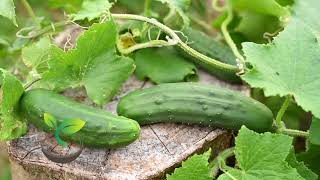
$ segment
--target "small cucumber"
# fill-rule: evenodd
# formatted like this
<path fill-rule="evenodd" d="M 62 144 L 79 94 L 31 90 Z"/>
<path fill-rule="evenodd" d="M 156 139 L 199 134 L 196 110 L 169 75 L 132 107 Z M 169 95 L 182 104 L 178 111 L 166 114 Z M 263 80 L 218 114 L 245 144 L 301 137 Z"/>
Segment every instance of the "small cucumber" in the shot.
<path fill-rule="evenodd" d="M 51 91 L 43 89 L 34 89 L 26 92 L 23 96 L 20 103 L 20 109 L 24 117 L 38 128 L 42 129 L 50 133 L 49 127 L 45 123 L 43 119 L 44 113 L 48 113 L 54 116 L 60 124 L 64 119 L 70 119 L 79 118 L 87 122 L 80 131 L 72 135 L 61 135 L 62 139 L 70 140 L 78 143 L 82 143 L 87 146 L 94 147 L 103 147 L 112 148 L 130 144 L 138 138 L 140 133 L 140 126 L 136 121 L 123 117 L 114 115 L 109 112 L 82 104 L 72 100 L 62 95 L 57 94 Z"/>
<path fill-rule="evenodd" d="M 180 36 L 181 39 L 190 42 L 189 46 L 201 53 L 207 56 L 218 60 L 222 62 L 227 64 L 236 65 L 236 58 L 233 53 L 231 49 L 225 45 L 213 39 L 202 32 L 191 28 L 187 28 L 183 30 L 183 35 Z M 212 74 L 218 78 L 232 83 L 238 84 L 242 83 L 241 78 L 234 73 L 226 72 L 199 61 L 180 49 L 178 49 L 179 52 L 189 60 L 190 60 L 208 72 Z"/>
<path fill-rule="evenodd" d="M 213 86 L 203 85 L 196 83 L 171 83 L 169 84 L 164 84 L 145 89 L 138 90 L 130 93 L 121 99 L 118 105 L 117 110 L 118 114 L 130 118 L 135 119 L 141 125 L 163 122 L 171 122 L 191 124 L 198 124 L 236 130 L 240 129 L 242 125 L 244 125 L 253 130 L 260 132 L 271 130 L 273 122 L 273 114 L 266 106 L 259 102 L 238 92 L 223 88 L 218 88 Z"/>

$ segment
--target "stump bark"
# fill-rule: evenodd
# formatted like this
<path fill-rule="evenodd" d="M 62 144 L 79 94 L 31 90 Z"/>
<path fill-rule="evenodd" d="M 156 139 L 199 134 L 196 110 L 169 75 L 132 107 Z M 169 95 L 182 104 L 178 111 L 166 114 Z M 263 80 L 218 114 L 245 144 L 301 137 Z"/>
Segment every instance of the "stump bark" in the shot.
<path fill-rule="evenodd" d="M 140 138 L 135 142 L 126 147 L 115 149 L 84 149 L 80 157 L 71 163 L 67 164 L 59 164 L 49 161 L 43 154 L 40 148 L 40 141 L 46 137 L 45 133 L 31 126 L 27 135 L 17 140 L 8 143 L 8 149 L 14 180 L 35 179 L 35 180 L 46 179 L 122 179 L 163 179 L 166 173 L 170 173 L 174 168 L 179 166 L 183 160 L 196 153 L 200 153 L 205 151 L 212 147 L 213 153 L 217 154 L 220 151 L 230 146 L 231 138 L 231 134 L 224 130 L 198 126 L 166 123 L 168 124 L 158 124 L 143 126 Z M 117 103 L 122 96 L 135 89 L 152 86 L 152 84 L 140 81 L 133 77 L 125 83 L 120 94 L 113 99 L 104 109 L 115 113 Z M 248 94 L 247 88 L 243 86 L 235 86 L 229 85 L 218 80 L 204 72 L 200 72 L 200 81 L 204 84 L 213 84 L 220 86 L 228 87 L 242 92 Z M 65 95 L 73 97 L 77 100 L 90 105 L 91 101 L 87 99 L 83 90 L 73 90 L 65 93 Z"/>

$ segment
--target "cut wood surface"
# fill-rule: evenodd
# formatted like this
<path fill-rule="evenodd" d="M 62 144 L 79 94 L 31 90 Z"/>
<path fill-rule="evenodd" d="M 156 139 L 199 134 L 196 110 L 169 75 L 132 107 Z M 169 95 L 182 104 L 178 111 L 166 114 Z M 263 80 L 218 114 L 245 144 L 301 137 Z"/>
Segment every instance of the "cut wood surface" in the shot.
<path fill-rule="evenodd" d="M 27 135 L 17 140 L 8 143 L 8 150 L 12 165 L 13 175 L 13 179 L 87 179 L 160 179 L 164 177 L 167 172 L 171 172 L 176 167 L 184 160 L 194 153 L 203 152 L 213 146 L 213 151 L 217 153 L 222 150 L 230 146 L 231 135 L 224 130 L 191 125 L 172 124 L 168 124 L 158 124 L 143 126 L 140 138 L 135 142 L 126 147 L 115 149 L 85 149 L 78 159 L 68 164 L 59 164 L 49 161 L 43 154 L 40 148 L 40 141 L 46 137 L 46 133 L 40 131 L 31 126 Z M 153 84 L 140 81 L 133 77 L 124 84 L 120 94 L 104 108 L 114 113 L 116 108 L 117 103 L 121 97 L 131 91 L 140 88 L 149 87 Z M 215 84 L 218 86 L 225 86 L 247 93 L 249 92 L 245 87 L 228 85 L 203 72 L 200 72 L 201 83 L 206 84 Z M 65 92 L 65 95 L 73 97 L 77 100 L 87 104 L 92 104 L 86 97 L 84 91 L 81 90 Z"/>

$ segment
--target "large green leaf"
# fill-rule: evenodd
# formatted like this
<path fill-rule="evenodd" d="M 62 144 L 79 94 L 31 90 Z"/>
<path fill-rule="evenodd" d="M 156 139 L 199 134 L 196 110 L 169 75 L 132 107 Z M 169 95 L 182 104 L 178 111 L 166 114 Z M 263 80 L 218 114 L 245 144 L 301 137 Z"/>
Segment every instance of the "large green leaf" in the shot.
<path fill-rule="evenodd" d="M 209 165 L 208 160 L 210 156 L 211 150 L 210 150 L 205 153 L 201 155 L 194 155 L 182 163 L 182 167 L 175 169 L 174 173 L 170 175 L 167 175 L 167 180 L 185 180 L 189 179 L 196 180 L 212 180 L 213 178 L 211 174 L 210 170 L 212 169 L 207 166 Z"/>
<path fill-rule="evenodd" d="M 314 172 L 319 175 L 320 175 L 320 168 L 319 164 L 320 154 L 320 146 L 311 144 L 306 152 L 301 153 L 297 155 L 297 159 L 300 161 L 303 161 L 305 165 L 309 168 Z"/>
<path fill-rule="evenodd" d="M 49 6 L 52 8 L 63 8 L 63 10 L 64 10 L 68 13 L 74 13 L 80 10 L 81 6 L 83 2 L 83 0 L 49 0 Z"/>
<path fill-rule="evenodd" d="M 307 180 L 317 180 L 318 178 L 318 176 L 313 172 L 309 169 L 307 168 L 303 162 L 299 162 L 296 157 L 296 155 L 293 149 L 292 149 L 289 154 L 286 160 L 291 167 L 296 168 L 298 172 L 301 176 Z"/>
<path fill-rule="evenodd" d="M 1 0 L 0 3 L 0 15 L 5 17 L 9 19 L 13 22 L 14 25 L 18 26 L 16 20 L 15 8 L 13 0 Z"/>
<path fill-rule="evenodd" d="M 280 29 L 281 28 L 281 24 L 278 17 L 263 14 L 259 14 L 254 12 L 249 11 L 245 11 L 238 14 L 241 19 L 238 25 L 235 29 L 235 31 L 242 33 L 248 40 L 256 42 L 268 42 L 266 41 L 268 40 L 263 37 L 264 33 L 268 32 L 269 33 L 273 33 Z"/>
<path fill-rule="evenodd" d="M 317 95 L 320 87 L 320 75 L 318 72 L 320 68 L 320 47 L 315 34 L 299 20 L 293 19 L 292 20 L 285 30 L 278 35 L 271 44 L 260 45 L 252 43 L 243 43 L 243 50 L 246 57 L 246 61 L 250 63 L 253 67 L 252 69 L 248 69 L 242 79 L 249 83 L 253 87 L 263 88 L 266 96 L 270 96 L 281 95 L 279 96 L 293 95 L 296 101 L 304 110 L 313 112 L 315 116 L 320 117 L 320 97 Z"/>
<path fill-rule="evenodd" d="M 32 68 L 32 70 L 38 73 L 41 73 L 47 70 L 47 62 L 49 58 L 48 56 L 49 54 L 50 47 L 51 41 L 49 37 L 46 36 L 42 38 L 37 42 L 23 48 L 22 51 L 22 59 L 25 65 L 31 68 Z"/>
<path fill-rule="evenodd" d="M 295 18 L 297 18 L 299 19 L 309 26 L 319 35 L 320 35 L 320 28 L 319 13 L 320 1 L 318 0 L 310 0 L 306 1 L 302 0 L 296 0 L 295 3 L 294 8 Z"/>
<path fill-rule="evenodd" d="M 183 57 L 179 56 L 173 49 L 165 48 L 150 48 L 148 49 L 144 49 L 137 52 L 135 56 L 135 63 L 137 67 L 136 70 L 136 74 L 140 80 L 149 79 L 156 84 L 177 82 L 188 81 L 193 81 L 198 79 L 196 67 L 192 63 L 185 61 Z"/>
<path fill-rule="evenodd" d="M 85 86 L 88 95 L 96 104 L 103 104 L 112 98 L 118 91 L 124 81 L 130 76 L 134 69 L 134 65 L 132 59 L 116 55 L 116 50 L 115 48 L 117 36 L 117 29 L 115 24 L 112 20 L 102 24 L 95 24 L 80 37 L 79 37 L 76 48 L 66 52 L 54 46 L 50 49 L 49 54 L 50 58 L 49 63 L 49 71 L 44 74 L 44 80 L 52 84 L 56 89 L 60 90 L 71 87 Z"/>
<path fill-rule="evenodd" d="M 76 13 L 71 15 L 71 17 L 73 21 L 78 20 L 82 20 L 87 18 L 90 21 L 99 17 L 108 12 L 112 5 L 108 0 L 85 0 L 84 2 L 83 0 L 82 6 L 79 12 Z"/>
<path fill-rule="evenodd" d="M 299 175 L 296 169 L 288 165 L 286 159 L 292 147 L 292 142 L 293 138 L 285 135 L 268 133 L 260 134 L 254 132 L 244 127 L 242 127 L 236 139 L 236 143 L 235 150 L 236 158 L 239 169 L 233 169 L 229 170 L 224 174 L 219 177 L 219 179 L 276 179 L 285 179 L 289 180 L 294 179 L 296 180 L 304 178 Z"/>
<path fill-rule="evenodd" d="M 0 100 L 0 140 L 10 140 L 18 138 L 27 132 L 27 125 L 19 115 L 18 112 L 18 104 L 21 97 L 24 92 L 24 89 L 20 81 L 15 77 L 5 70 L 0 69 L 0 85 L 1 83 Z"/>
<path fill-rule="evenodd" d="M 311 143 L 316 145 L 320 145 L 320 119 L 315 117 L 313 117 L 310 129 L 310 141 Z"/>
<path fill-rule="evenodd" d="M 287 16 L 290 14 L 288 9 L 284 7 L 283 7 L 274 0 L 231 0 L 232 5 L 235 10 L 242 11 L 248 10 L 249 11 L 255 12 L 260 14 L 271 15 L 278 17 Z"/>
<path fill-rule="evenodd" d="M 186 13 L 187 9 L 188 10 L 191 3 L 191 0 L 156 0 L 158 1 L 168 5 L 168 6 L 170 9 L 171 10 L 165 19 L 164 19 L 165 21 L 171 19 L 176 12 L 181 18 L 182 18 L 184 26 L 185 27 L 189 26 L 190 21 Z M 169 21 L 168 23 L 170 23 Z"/>

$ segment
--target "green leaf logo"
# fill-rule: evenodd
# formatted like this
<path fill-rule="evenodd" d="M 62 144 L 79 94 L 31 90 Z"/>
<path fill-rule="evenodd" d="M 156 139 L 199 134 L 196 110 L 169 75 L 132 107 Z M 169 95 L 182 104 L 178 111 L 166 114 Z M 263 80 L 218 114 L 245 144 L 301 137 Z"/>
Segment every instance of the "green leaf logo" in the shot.
<path fill-rule="evenodd" d="M 63 141 L 60 137 L 60 133 L 64 134 L 65 135 L 71 135 L 81 130 L 84 126 L 86 122 L 87 121 L 82 120 L 77 118 L 78 119 L 67 119 L 62 122 L 58 127 L 55 132 L 55 137 L 59 145 L 65 147 L 69 144 L 67 142 Z"/>
<path fill-rule="evenodd" d="M 44 120 L 46 125 L 52 129 L 56 129 L 57 127 L 57 122 L 56 118 L 52 116 L 52 115 L 48 113 L 44 113 Z"/>
<path fill-rule="evenodd" d="M 75 133 L 81 130 L 85 124 L 86 122 L 84 120 L 78 119 L 67 119 L 62 122 L 60 126 L 62 126 L 61 132 L 66 135 L 70 135 Z"/>

